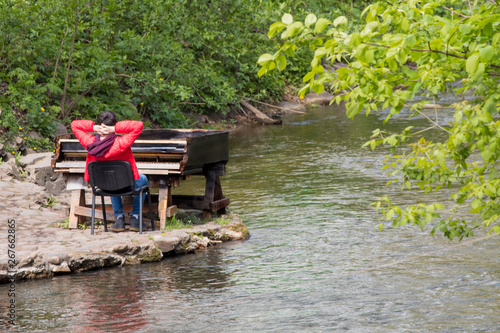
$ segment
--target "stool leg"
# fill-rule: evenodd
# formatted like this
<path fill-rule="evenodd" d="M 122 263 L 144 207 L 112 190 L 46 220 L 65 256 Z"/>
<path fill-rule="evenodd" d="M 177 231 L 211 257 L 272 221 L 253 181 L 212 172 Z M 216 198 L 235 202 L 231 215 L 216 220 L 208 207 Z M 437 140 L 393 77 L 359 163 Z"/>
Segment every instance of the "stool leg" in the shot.
<path fill-rule="evenodd" d="M 155 223 L 153 217 L 152 205 L 151 200 L 150 190 L 148 188 L 147 191 L 148 200 L 150 215 L 151 221 L 151 225 L 152 231 L 155 231 Z"/>
<path fill-rule="evenodd" d="M 106 214 L 105 205 L 104 196 L 101 196 L 102 202 L 102 208 L 104 224 L 104 228 L 105 232 L 108 232 L 107 223 Z"/>
<path fill-rule="evenodd" d="M 139 195 L 140 200 L 139 201 L 140 205 L 139 222 L 139 234 L 142 234 L 142 216 L 143 204 L 142 195 L 143 191 L 141 188 Z"/>
<path fill-rule="evenodd" d="M 92 211 L 91 228 L 91 235 L 94 235 L 94 229 L 95 213 L 95 196 L 93 193 L 92 198 Z"/>

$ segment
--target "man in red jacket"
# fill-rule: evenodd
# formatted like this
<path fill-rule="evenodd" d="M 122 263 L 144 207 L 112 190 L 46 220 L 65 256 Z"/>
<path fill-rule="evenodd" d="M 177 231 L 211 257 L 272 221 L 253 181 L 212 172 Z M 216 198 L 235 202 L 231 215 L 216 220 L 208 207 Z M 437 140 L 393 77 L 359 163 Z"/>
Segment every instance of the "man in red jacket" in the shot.
<path fill-rule="evenodd" d="M 140 187 L 148 184 L 148 180 L 145 175 L 139 174 L 134 157 L 132 153 L 131 146 L 141 133 L 143 128 L 143 123 L 140 121 L 122 121 L 118 122 L 115 113 L 111 111 L 104 111 L 97 117 L 97 124 L 90 120 L 76 120 L 72 122 L 71 127 L 74 134 L 87 151 L 86 166 L 84 176 L 84 181 L 89 181 L 88 166 L 88 162 L 93 161 L 120 160 L 127 161 L 131 164 L 134 177 L 136 181 L 135 186 Z M 122 200 L 121 197 L 111 197 L 112 206 L 116 218 L 116 222 L 110 226 L 110 230 L 117 232 L 125 231 L 125 224 Z M 131 216 L 130 231 L 139 231 L 139 222 L 140 200 L 139 196 L 135 196 Z M 145 193 L 141 198 L 144 204 Z M 143 222 L 143 231 L 147 228 Z M 96 136 L 89 133 L 96 132 Z M 121 137 L 115 134 L 123 134 Z"/>

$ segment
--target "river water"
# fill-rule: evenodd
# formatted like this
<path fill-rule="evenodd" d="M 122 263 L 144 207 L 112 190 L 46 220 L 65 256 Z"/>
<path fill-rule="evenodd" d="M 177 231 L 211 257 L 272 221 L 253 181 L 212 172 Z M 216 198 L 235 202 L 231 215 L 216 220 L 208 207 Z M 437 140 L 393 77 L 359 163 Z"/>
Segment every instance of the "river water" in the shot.
<path fill-rule="evenodd" d="M 341 107 L 325 107 L 287 116 L 282 126 L 262 126 L 247 128 L 230 135 L 230 160 L 222 184 L 226 196 L 231 198 L 230 210 L 240 215 L 252 234 L 248 241 L 223 244 L 194 254 L 168 258 L 160 263 L 102 270 L 44 280 L 21 282 L 17 285 L 17 312 L 20 332 L 335 332 L 500 332 L 500 237 L 485 238 L 482 232 L 472 239 L 450 242 L 441 235 L 429 236 L 429 229 L 422 232 L 416 228 L 386 228 L 381 232 L 374 229 L 382 217 L 369 205 L 384 193 L 391 193 L 398 203 L 410 203 L 425 199 L 418 191 L 399 193 L 399 185 L 386 187 L 387 178 L 381 169 L 386 149 L 372 151 L 361 147 L 375 128 L 381 128 L 384 115 L 358 116 L 354 121 L 347 119 Z M 419 129 L 428 125 L 422 117 L 409 120 L 402 116 L 396 118 L 385 130 L 392 131 L 412 125 Z M 188 191 L 202 187 L 202 180 L 183 183 L 179 190 Z M 443 110 L 439 121 L 444 123 L 452 115 Z M 6 295 L 6 286 L 0 286 L 0 295 Z"/>

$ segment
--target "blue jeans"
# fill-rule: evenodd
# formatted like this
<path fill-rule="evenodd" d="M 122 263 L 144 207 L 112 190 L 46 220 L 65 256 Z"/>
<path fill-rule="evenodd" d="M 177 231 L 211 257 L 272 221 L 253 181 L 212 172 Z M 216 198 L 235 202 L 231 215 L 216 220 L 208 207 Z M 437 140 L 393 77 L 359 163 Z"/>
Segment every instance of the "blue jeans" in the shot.
<path fill-rule="evenodd" d="M 121 197 L 111 197 L 111 202 L 115 217 L 119 218 L 118 217 L 125 214 L 123 211 L 123 205 Z M 133 207 L 132 211 L 129 215 L 139 215 L 140 211 L 140 199 L 137 194 L 134 198 Z M 148 180 L 146 176 L 140 173 L 140 177 L 135 183 L 135 188 L 140 188 L 138 187 L 144 186 L 148 184 Z M 146 195 L 147 194 L 143 193 L 142 198 L 142 202 L 144 205 L 144 200 Z"/>

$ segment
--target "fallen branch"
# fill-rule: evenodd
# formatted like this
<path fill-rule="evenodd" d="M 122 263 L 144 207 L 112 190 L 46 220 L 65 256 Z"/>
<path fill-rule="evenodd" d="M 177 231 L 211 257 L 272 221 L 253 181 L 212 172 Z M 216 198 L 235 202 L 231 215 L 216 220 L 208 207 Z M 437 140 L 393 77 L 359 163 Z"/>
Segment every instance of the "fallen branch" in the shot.
<path fill-rule="evenodd" d="M 245 98 L 245 99 L 250 100 L 254 102 L 258 103 L 271 107 L 283 110 L 289 112 L 298 113 L 302 114 L 306 113 L 306 112 L 294 110 L 287 108 L 285 108 L 277 106 L 262 102 L 246 97 Z M 241 95 L 240 97 L 242 97 Z"/>
<path fill-rule="evenodd" d="M 259 122 L 266 124 L 277 124 L 281 123 L 281 120 L 274 120 L 270 118 L 259 110 L 247 102 L 245 101 L 240 101 L 241 105 L 245 107 L 247 110 L 251 111 Z"/>

